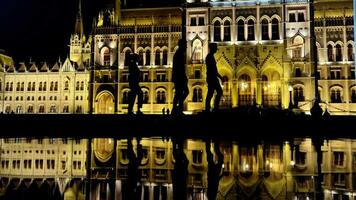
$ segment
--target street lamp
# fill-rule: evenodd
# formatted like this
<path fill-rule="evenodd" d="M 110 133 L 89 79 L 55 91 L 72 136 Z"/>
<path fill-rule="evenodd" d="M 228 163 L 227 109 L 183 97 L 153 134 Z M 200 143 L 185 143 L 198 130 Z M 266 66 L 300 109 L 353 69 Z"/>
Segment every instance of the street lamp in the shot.
<path fill-rule="evenodd" d="M 294 106 L 292 100 L 292 94 L 293 88 L 294 87 L 290 86 L 288 87 L 289 95 L 290 98 L 289 99 L 289 104 L 288 109 L 292 110 Z"/>

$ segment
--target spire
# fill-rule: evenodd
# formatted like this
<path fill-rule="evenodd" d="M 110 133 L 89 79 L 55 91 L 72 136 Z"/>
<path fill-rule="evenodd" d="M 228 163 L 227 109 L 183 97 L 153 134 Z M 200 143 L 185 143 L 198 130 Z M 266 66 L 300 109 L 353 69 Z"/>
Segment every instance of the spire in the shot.
<path fill-rule="evenodd" d="M 75 34 L 77 34 L 81 36 L 84 34 L 83 27 L 82 9 L 81 0 L 79 0 L 78 7 L 78 11 L 76 19 L 75 30 Z"/>

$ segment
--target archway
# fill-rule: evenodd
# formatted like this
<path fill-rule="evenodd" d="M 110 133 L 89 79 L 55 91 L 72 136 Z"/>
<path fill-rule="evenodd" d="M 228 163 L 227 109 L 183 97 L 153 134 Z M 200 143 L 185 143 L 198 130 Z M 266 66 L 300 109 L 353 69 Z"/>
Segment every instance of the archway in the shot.
<path fill-rule="evenodd" d="M 100 93 L 97 98 L 97 114 L 114 114 L 115 110 L 114 96 L 109 92 L 107 91 L 103 91 L 105 92 Z"/>

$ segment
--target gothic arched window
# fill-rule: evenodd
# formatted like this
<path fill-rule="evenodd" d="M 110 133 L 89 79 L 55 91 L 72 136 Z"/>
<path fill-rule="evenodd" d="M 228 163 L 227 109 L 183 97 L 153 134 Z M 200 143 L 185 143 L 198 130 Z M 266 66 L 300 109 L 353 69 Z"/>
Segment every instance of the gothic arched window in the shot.
<path fill-rule="evenodd" d="M 226 20 L 224 23 L 224 41 L 231 41 L 231 26 L 230 21 Z"/>
<path fill-rule="evenodd" d="M 220 42 L 221 40 L 221 25 L 219 21 L 215 21 L 214 26 L 214 41 L 216 42 Z"/>
<path fill-rule="evenodd" d="M 347 46 L 348 52 L 348 61 L 354 61 L 354 49 L 352 44 L 348 44 L 348 48 Z"/>
<path fill-rule="evenodd" d="M 280 39 L 279 30 L 279 20 L 275 18 L 272 20 L 272 40 L 278 40 Z"/>
<path fill-rule="evenodd" d="M 340 44 L 337 44 L 336 47 L 336 61 L 342 61 L 342 48 Z"/>
<path fill-rule="evenodd" d="M 295 87 L 294 90 L 294 94 L 293 99 L 294 97 L 294 103 L 302 101 L 304 101 L 304 91 L 302 87 Z"/>
<path fill-rule="evenodd" d="M 151 63 L 151 53 L 149 49 L 147 51 L 146 49 L 145 56 L 145 64 L 146 66 L 150 66 L 151 65 L 150 61 Z"/>
<path fill-rule="evenodd" d="M 341 95 L 341 89 L 339 88 L 332 88 L 331 91 L 330 96 L 331 94 L 330 99 L 331 103 L 340 103 L 342 102 Z"/>
<path fill-rule="evenodd" d="M 245 41 L 244 34 L 244 22 L 242 19 L 238 21 L 237 26 L 238 41 Z"/>
<path fill-rule="evenodd" d="M 145 104 L 147 104 L 149 101 L 149 92 L 146 90 L 144 90 L 143 93 L 143 99 L 142 103 Z"/>
<path fill-rule="evenodd" d="M 268 26 L 269 28 L 269 23 L 267 19 L 263 19 L 261 24 L 262 26 L 262 40 L 269 40 L 269 30 Z"/>
<path fill-rule="evenodd" d="M 332 62 L 333 60 L 333 47 L 330 43 L 327 47 L 328 59 L 329 62 Z"/>
<path fill-rule="evenodd" d="M 109 48 L 105 47 L 104 48 L 102 51 L 102 56 L 103 62 L 102 62 L 104 66 L 109 66 L 110 64 L 110 52 Z"/>
<path fill-rule="evenodd" d="M 252 41 L 250 40 L 255 40 L 255 31 L 254 22 L 251 18 L 250 20 L 248 20 L 247 28 L 248 36 L 247 40 Z"/>
<path fill-rule="evenodd" d="M 192 59 L 193 63 L 201 63 L 203 58 L 202 49 L 202 43 L 199 39 L 195 39 L 197 40 L 194 40 L 193 44 L 192 53 Z"/>
<path fill-rule="evenodd" d="M 155 52 L 155 65 L 160 66 L 161 64 L 161 53 L 160 49 L 157 49 Z"/>
<path fill-rule="evenodd" d="M 129 92 L 130 91 L 126 90 L 123 92 L 122 99 L 122 104 L 128 104 L 129 100 Z"/>
<path fill-rule="evenodd" d="M 156 103 L 159 104 L 165 104 L 166 102 L 166 92 L 164 90 L 160 90 L 156 92 Z"/>
<path fill-rule="evenodd" d="M 195 87 L 197 88 L 194 88 L 193 92 L 193 96 L 192 101 L 195 102 L 201 102 L 203 101 L 202 96 L 202 89 L 199 87 Z"/>
<path fill-rule="evenodd" d="M 138 64 L 139 66 L 143 66 L 143 58 L 144 60 L 143 55 L 144 53 L 142 49 L 141 49 L 138 54 L 139 55 L 139 59 Z"/>
<path fill-rule="evenodd" d="M 162 64 L 165 65 L 169 64 L 168 63 L 168 50 L 166 49 L 164 49 L 163 52 Z"/>

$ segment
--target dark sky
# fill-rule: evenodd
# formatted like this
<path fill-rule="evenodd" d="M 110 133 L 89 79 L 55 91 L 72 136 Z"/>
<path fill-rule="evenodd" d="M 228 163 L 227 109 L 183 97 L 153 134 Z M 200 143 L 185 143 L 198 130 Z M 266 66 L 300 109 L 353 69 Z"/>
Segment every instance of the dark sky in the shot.
<path fill-rule="evenodd" d="M 0 49 L 4 49 L 8 54 L 14 57 L 16 62 L 24 61 L 28 61 L 31 56 L 33 60 L 41 61 L 45 60 L 52 61 L 56 60 L 59 56 L 66 57 L 69 51 L 68 47 L 70 35 L 74 30 L 75 18 L 78 8 L 78 0 L 0 0 Z M 82 3 L 85 26 L 85 32 L 89 33 L 91 29 L 93 17 L 97 15 L 98 9 L 101 7 L 100 0 L 82 0 Z M 143 2 L 149 5 L 162 5 L 166 6 L 171 3 L 178 0 L 126 0 L 131 4 L 139 4 Z"/>

